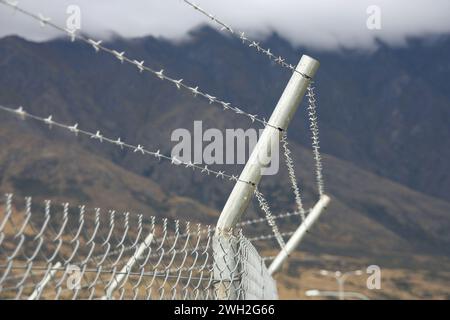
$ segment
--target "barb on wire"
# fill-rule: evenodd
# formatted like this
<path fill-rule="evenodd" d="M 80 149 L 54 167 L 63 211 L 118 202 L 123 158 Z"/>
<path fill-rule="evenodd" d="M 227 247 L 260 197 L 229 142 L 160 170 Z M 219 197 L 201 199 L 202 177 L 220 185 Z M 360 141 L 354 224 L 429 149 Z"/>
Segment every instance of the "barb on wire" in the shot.
<path fill-rule="evenodd" d="M 254 190 L 255 196 L 256 196 L 260 207 L 265 214 L 266 215 L 266 219 L 268 223 L 271 227 L 274 235 L 281 249 L 284 250 L 285 244 L 282 234 L 280 234 L 278 227 L 276 223 L 275 219 L 274 219 L 267 201 L 257 187 L 255 187 L 255 192 Z"/>
<path fill-rule="evenodd" d="M 315 92 L 315 88 L 310 84 L 307 89 L 308 105 L 309 103 L 308 109 L 312 142 L 312 146 L 315 162 L 316 180 L 320 196 L 324 195 L 324 181 L 322 173 L 323 169 L 322 160 L 320 152 L 319 139 L 319 131 L 317 109 L 317 104 Z"/>
<path fill-rule="evenodd" d="M 294 194 L 297 207 L 297 210 L 300 214 L 303 222 L 306 217 L 306 213 L 304 208 L 303 203 L 297 181 L 294 168 L 293 160 L 291 156 L 291 152 L 288 145 L 287 136 L 286 132 L 284 132 L 281 139 L 284 151 L 285 160 L 288 171 L 289 177 Z"/>
<path fill-rule="evenodd" d="M 285 232 L 281 233 L 277 236 L 274 234 L 269 234 L 252 237 L 249 238 L 249 241 L 254 242 L 261 241 L 270 240 L 275 238 L 276 240 L 279 236 L 284 237 L 288 237 L 292 236 L 295 232 L 293 231 L 289 231 L 291 232 Z"/>
<path fill-rule="evenodd" d="M 262 223 L 267 221 L 266 218 L 255 218 L 257 219 L 253 219 L 244 221 L 237 223 L 237 226 L 240 227 L 248 226 L 250 225 Z M 292 212 L 288 212 L 283 214 L 275 215 L 274 214 L 273 219 L 285 219 L 290 217 L 295 216 L 301 215 L 300 212 L 296 211 Z"/>
<path fill-rule="evenodd" d="M 258 53 L 262 54 L 267 57 L 278 65 L 282 67 L 297 73 L 306 79 L 310 80 L 312 78 L 307 75 L 297 70 L 295 66 L 286 62 L 286 59 L 280 56 L 273 53 L 270 48 L 266 49 L 261 46 L 260 43 L 250 39 L 246 36 L 245 32 L 240 31 L 236 31 L 227 24 L 202 8 L 198 5 L 188 0 L 181 0 L 186 4 L 202 14 L 219 26 L 222 31 L 224 30 L 237 37 L 246 45 L 250 48 L 254 48 Z"/>
<path fill-rule="evenodd" d="M 182 165 L 187 168 L 197 169 L 198 171 L 207 175 L 212 174 L 213 177 L 222 179 L 227 179 L 231 181 L 239 181 L 254 185 L 253 182 L 241 180 L 235 176 L 224 173 L 224 171 L 217 171 L 210 169 L 206 166 L 202 166 L 189 162 L 185 162 L 175 157 L 162 154 L 160 150 L 154 151 L 149 151 L 141 145 L 133 145 L 123 142 L 120 138 L 116 139 L 108 138 L 102 135 L 100 131 L 96 131 L 96 133 L 91 132 L 79 129 L 78 124 L 71 126 L 54 121 L 52 116 L 44 118 L 28 113 L 21 107 L 14 109 L 0 105 L 0 110 L 8 112 L 17 115 L 22 119 L 29 118 L 43 123 L 47 125 L 51 128 L 53 126 L 67 130 L 77 135 L 81 134 L 89 137 L 92 139 L 97 140 L 101 143 L 105 142 L 113 145 L 118 146 L 122 149 L 127 148 L 135 153 L 139 153 L 143 155 L 149 155 L 159 160 L 162 159 L 169 160 L 174 165 Z"/>
<path fill-rule="evenodd" d="M 139 72 L 147 72 L 152 74 L 160 79 L 170 82 L 178 89 L 183 89 L 189 92 L 195 97 L 202 97 L 210 103 L 220 107 L 224 110 L 229 110 L 237 114 L 247 117 L 252 123 L 256 121 L 262 125 L 271 127 L 280 131 L 284 129 L 272 125 L 265 120 L 265 119 L 253 114 L 248 113 L 237 107 L 231 105 L 231 103 L 221 100 L 201 90 L 197 87 L 186 85 L 183 79 L 176 79 L 165 74 L 163 70 L 158 71 L 145 65 L 144 66 L 144 61 L 128 58 L 124 51 L 120 52 L 109 48 L 103 45 L 101 40 L 96 41 L 83 35 L 75 30 L 70 30 L 62 27 L 55 24 L 48 18 L 43 17 L 41 13 L 37 15 L 26 10 L 20 7 L 16 4 L 12 4 L 11 1 L 5 0 L 0 0 L 0 3 L 14 8 L 15 10 L 36 20 L 42 25 L 54 28 L 68 35 L 71 41 L 73 41 L 77 39 L 89 45 L 97 52 L 101 51 L 110 54 L 122 63 L 126 63 L 135 66 Z"/>

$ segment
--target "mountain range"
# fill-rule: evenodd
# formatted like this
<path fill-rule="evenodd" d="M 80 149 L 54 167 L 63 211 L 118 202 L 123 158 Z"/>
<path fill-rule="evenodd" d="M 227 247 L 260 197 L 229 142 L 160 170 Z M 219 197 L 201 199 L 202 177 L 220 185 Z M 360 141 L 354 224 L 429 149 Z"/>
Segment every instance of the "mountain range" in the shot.
<path fill-rule="evenodd" d="M 315 80 L 326 191 L 332 198 L 332 203 L 286 267 L 289 272 L 279 275 L 282 297 L 297 297 L 311 277 L 299 278 L 299 274 L 323 268 L 378 264 L 389 274 L 389 292 L 367 294 L 376 297 L 394 298 L 399 297 L 433 297 L 448 298 L 450 243 L 450 164 L 449 159 L 450 36 L 429 40 L 411 39 L 404 47 L 392 47 L 380 42 L 376 51 L 313 51 L 306 48 L 296 48 L 275 33 L 263 43 L 295 64 L 304 53 L 322 62 Z M 69 124 L 79 123 L 81 128 L 137 144 L 169 154 L 174 144 L 170 139 L 172 131 L 180 127 L 192 130 L 194 121 L 201 120 L 204 128 L 218 129 L 259 127 L 246 119 L 221 109 L 176 88 L 171 84 L 129 66 L 82 43 L 72 43 L 64 38 L 37 44 L 18 37 L 0 38 L 0 104 L 10 107 L 23 106 L 30 113 L 45 117 L 51 114 L 55 120 Z M 44 199 L 49 198 L 81 204 L 215 224 L 233 184 L 180 167 L 85 138 L 77 137 L 55 128 L 50 129 L 31 120 L 23 121 L 3 112 L 0 116 L 0 187 L 2 191 Z M 202 27 L 191 32 L 189 39 L 176 43 L 161 38 L 111 39 L 107 45 L 172 76 L 180 79 L 251 113 L 268 118 L 290 77 L 289 72 L 271 64 L 266 58 L 242 46 L 239 40 L 230 38 L 208 27 Z M 307 206 L 312 207 L 317 198 L 305 101 L 290 126 L 288 134 L 299 182 Z M 261 188 L 276 214 L 294 210 L 295 204 L 285 168 L 281 164 L 282 169 L 277 176 L 263 178 Z M 274 254 L 275 243 L 255 243 L 263 255 Z M 282 231 L 292 231 L 300 220 L 294 216 L 280 225 Z M 263 225 L 247 230 L 249 236 L 270 232 L 270 227 Z M 262 216 L 255 201 L 247 213 L 247 218 Z M 243 167 L 227 165 L 222 169 L 237 175 Z M 398 273 L 407 278 L 399 282 Z M 426 291 L 431 282 L 434 289 Z"/>

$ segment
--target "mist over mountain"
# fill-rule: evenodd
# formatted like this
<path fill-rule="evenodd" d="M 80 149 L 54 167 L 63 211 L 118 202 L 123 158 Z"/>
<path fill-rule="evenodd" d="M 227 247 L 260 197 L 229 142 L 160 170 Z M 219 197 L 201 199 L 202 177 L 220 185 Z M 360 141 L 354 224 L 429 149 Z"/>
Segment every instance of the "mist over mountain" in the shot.
<path fill-rule="evenodd" d="M 319 109 L 319 123 L 327 191 L 333 199 L 330 207 L 301 247 L 308 252 L 374 259 L 392 267 L 411 265 L 410 254 L 430 256 L 431 260 L 450 256 L 450 197 L 450 141 L 450 82 L 450 36 L 428 41 L 413 39 L 405 47 L 391 47 L 381 42 L 374 53 L 342 49 L 336 52 L 322 52 L 296 48 L 275 33 L 264 43 L 295 65 L 302 54 L 308 54 L 322 62 L 315 80 Z M 149 74 L 140 74 L 136 69 L 81 43 L 58 40 L 42 43 L 33 43 L 17 37 L 0 38 L 0 104 L 11 107 L 22 105 L 28 112 L 42 116 L 53 115 L 55 120 L 69 124 L 78 123 L 81 128 L 92 131 L 99 130 L 106 136 L 169 153 L 175 143 L 170 141 L 172 131 L 181 127 L 192 131 L 194 121 L 203 120 L 203 128 L 260 128 L 244 118 L 211 105 Z M 233 184 L 161 162 L 87 139 L 76 138 L 55 128 L 51 130 L 30 120 L 23 122 L 8 114 L 0 113 L 0 186 L 3 191 L 42 198 L 53 197 L 91 205 L 212 223 L 216 221 Z M 158 70 L 163 68 L 167 74 L 195 86 L 248 112 L 268 118 L 290 77 L 289 72 L 271 64 L 265 57 L 243 47 L 239 40 L 226 37 L 207 26 L 192 31 L 191 41 L 176 44 L 160 38 L 113 39 L 107 45 Z M 317 198 L 314 178 L 306 106 L 303 102 L 288 131 L 297 173 L 307 206 L 312 206 Z M 293 210 L 295 205 L 285 168 L 278 176 L 263 178 L 261 188 L 277 213 Z M 215 166 L 237 175 L 243 166 Z M 290 229 L 299 222 L 293 219 L 281 227 Z M 248 217 L 259 215 L 257 208 L 249 208 Z M 438 268 L 439 263 L 427 263 L 430 268 Z M 262 251 L 269 253 L 269 249 L 261 244 Z"/>

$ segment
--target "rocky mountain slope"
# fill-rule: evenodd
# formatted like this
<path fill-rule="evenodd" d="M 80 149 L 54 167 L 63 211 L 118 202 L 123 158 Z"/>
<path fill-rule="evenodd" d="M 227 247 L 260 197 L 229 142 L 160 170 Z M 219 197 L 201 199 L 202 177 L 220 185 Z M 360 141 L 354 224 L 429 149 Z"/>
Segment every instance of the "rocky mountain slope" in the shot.
<path fill-rule="evenodd" d="M 441 39 L 431 44 L 413 41 L 405 48 L 390 48 L 382 44 L 376 53 L 347 52 L 327 53 L 295 49 L 275 34 L 267 44 L 295 62 L 299 52 L 306 52 L 322 61 L 316 83 L 320 107 L 319 112 L 327 191 L 333 198 L 332 205 L 302 245 L 302 250 L 317 256 L 315 264 L 307 265 L 300 259 L 286 268 L 320 268 L 325 255 L 333 255 L 352 266 L 358 261 L 403 270 L 411 264 L 411 254 L 417 255 L 426 261 L 440 261 L 450 254 L 450 216 L 448 163 L 449 109 L 450 91 L 448 87 L 450 68 L 445 52 L 450 53 L 450 39 Z M 7 106 L 24 105 L 27 111 L 42 116 L 52 114 L 55 119 L 93 131 L 100 129 L 105 136 L 120 137 L 125 141 L 169 153 L 174 144 L 169 138 L 173 130 L 179 128 L 192 129 L 193 121 L 202 119 L 204 128 L 247 128 L 253 125 L 248 121 L 177 90 L 171 85 L 149 75 L 142 74 L 104 54 L 96 54 L 90 47 L 61 40 L 38 44 L 14 37 L 0 39 L 0 102 Z M 38 199 L 48 198 L 122 210 L 214 223 L 232 187 L 230 183 L 161 162 L 84 138 L 76 138 L 55 128 L 51 130 L 32 121 L 22 121 L 2 112 L 0 116 L 0 187 L 2 191 L 33 196 Z M 128 40 L 115 38 L 108 46 L 122 50 L 157 69 L 163 67 L 167 72 L 247 110 L 265 116 L 269 115 L 289 78 L 289 73 L 271 65 L 262 57 L 208 28 L 202 28 L 193 33 L 189 41 L 177 44 L 154 38 Z M 306 204 L 311 207 L 317 199 L 304 103 L 288 132 Z M 284 166 L 277 177 L 264 177 L 261 188 L 277 213 L 295 209 Z M 292 230 L 299 221 L 295 216 L 282 225 L 283 232 Z M 273 254 L 270 243 L 256 243 L 264 255 Z M 267 226 L 247 230 L 249 235 L 271 232 Z M 437 270 L 440 263 L 421 263 L 416 267 Z M 222 166 L 228 172 L 238 173 L 242 166 Z M 248 213 L 249 218 L 261 214 L 254 205 Z M 436 273 L 436 282 L 449 283 Z M 428 61 L 427 57 L 434 57 L 432 66 Z"/>

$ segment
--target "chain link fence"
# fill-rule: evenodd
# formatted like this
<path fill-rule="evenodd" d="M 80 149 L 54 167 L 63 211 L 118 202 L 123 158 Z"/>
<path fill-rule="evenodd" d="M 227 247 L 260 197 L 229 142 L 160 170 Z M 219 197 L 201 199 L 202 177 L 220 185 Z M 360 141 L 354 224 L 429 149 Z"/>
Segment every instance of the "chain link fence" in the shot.
<path fill-rule="evenodd" d="M 251 243 L 237 230 L 233 236 L 216 236 L 214 227 L 140 215 L 95 209 L 91 210 L 83 206 L 72 208 L 67 203 L 56 205 L 49 201 L 34 205 L 31 198 L 13 199 L 13 194 L 8 194 L 0 211 L 0 299 L 193 299 L 277 299 L 276 283 L 269 275 L 263 261 Z"/>

